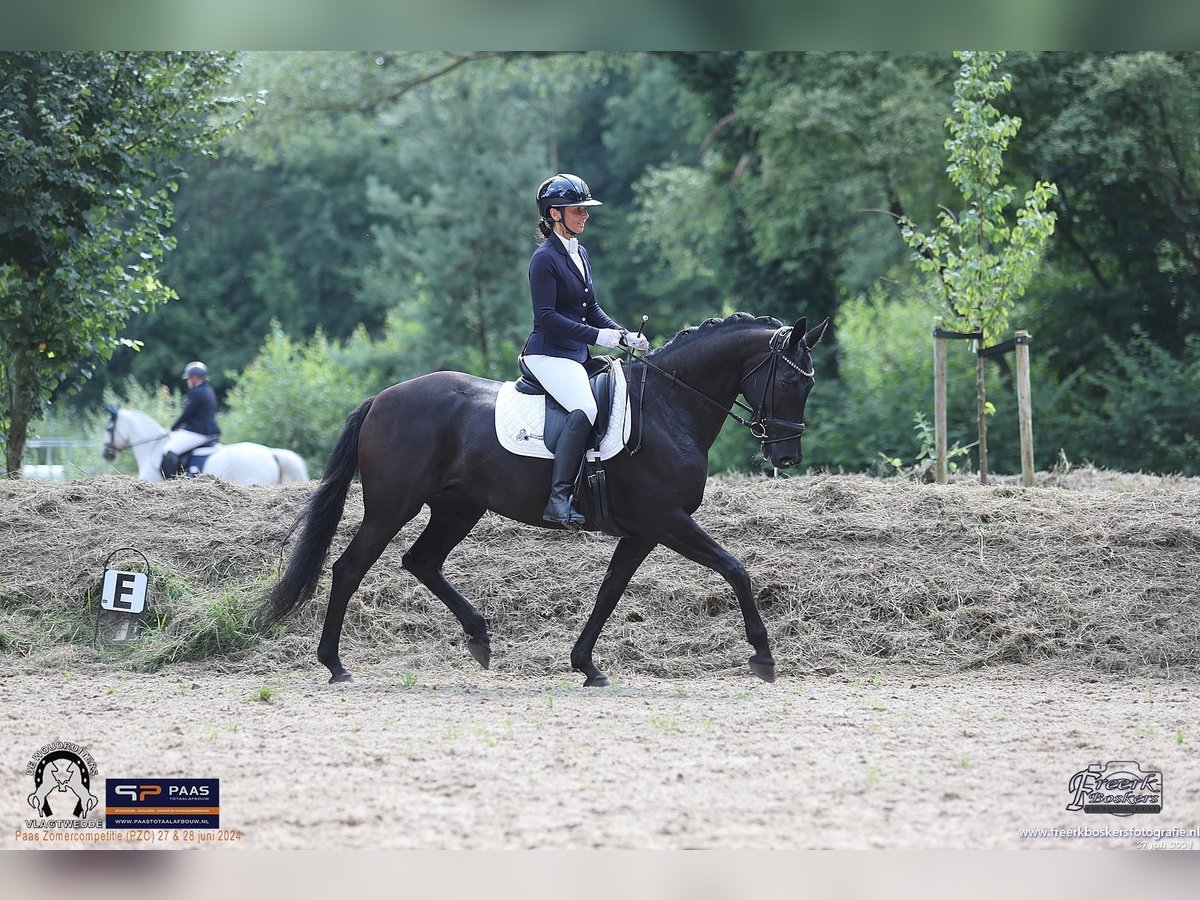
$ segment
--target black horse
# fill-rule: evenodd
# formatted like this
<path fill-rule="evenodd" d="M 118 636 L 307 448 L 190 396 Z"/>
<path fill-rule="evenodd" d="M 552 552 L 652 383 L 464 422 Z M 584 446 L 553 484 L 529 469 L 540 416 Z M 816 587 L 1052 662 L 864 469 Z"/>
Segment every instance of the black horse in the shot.
<path fill-rule="evenodd" d="M 339 658 L 339 640 L 349 599 L 392 538 L 428 503 L 430 521 L 401 562 L 453 612 L 464 628 L 472 656 L 487 669 L 490 662 L 490 640 L 485 619 L 443 576 L 442 563 L 488 510 L 531 526 L 560 528 L 541 519 L 550 481 L 551 461 L 512 455 L 500 446 L 493 423 L 499 383 L 458 372 L 436 372 L 392 386 L 362 403 L 351 415 L 334 448 L 320 484 L 300 517 L 304 525 L 284 574 L 265 601 L 258 619 L 263 628 L 283 618 L 315 592 L 356 469 L 361 475 L 365 515 L 357 534 L 332 568 L 332 587 L 317 656 L 331 672 L 331 683 L 352 679 Z M 629 535 L 620 539 L 587 622 L 571 653 L 572 668 L 585 674 L 587 687 L 609 684 L 591 656 L 598 636 L 636 570 L 658 543 L 721 574 L 734 589 L 754 653 L 748 661 L 753 675 L 774 681 L 774 659 L 744 566 L 709 536 L 691 517 L 702 501 L 708 473 L 707 454 L 728 414 L 749 427 L 771 464 L 782 469 L 800 463 L 805 403 L 814 383 L 811 350 L 824 335 L 829 319 L 807 332 L 804 317 L 789 328 L 775 319 L 739 313 L 683 330 L 662 347 L 627 365 L 634 419 L 630 447 L 604 463 L 616 523 Z M 729 411 L 735 402 L 752 415 L 748 421 Z M 736 401 L 741 392 L 750 405 Z"/>

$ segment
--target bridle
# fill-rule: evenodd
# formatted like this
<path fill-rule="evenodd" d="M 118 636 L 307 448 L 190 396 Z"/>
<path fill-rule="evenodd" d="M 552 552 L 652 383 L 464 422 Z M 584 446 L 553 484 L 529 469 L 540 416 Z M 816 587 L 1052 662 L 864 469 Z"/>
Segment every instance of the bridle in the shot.
<path fill-rule="evenodd" d="M 745 382 L 766 365 L 768 381 L 756 409 L 736 398 L 733 404 L 752 415 L 750 419 L 746 419 L 684 382 L 679 380 L 674 372 L 669 373 L 642 356 L 639 361 L 670 379 L 672 385 L 679 384 L 720 409 L 728 416 L 749 429 L 751 435 L 762 445 L 800 438 L 805 430 L 805 423 L 781 419 L 770 414 L 774 407 L 775 376 L 781 360 L 805 378 L 814 378 L 814 369 L 805 370 L 790 359 L 784 351 L 787 339 L 792 330 L 792 326 L 784 326 L 773 333 L 768 343 L 771 352 L 739 380 L 739 392 L 745 395 Z M 791 432 L 780 437 L 770 438 L 767 431 L 768 427 L 782 428 Z M 770 398 L 770 409 L 768 409 L 768 394 Z"/>
<path fill-rule="evenodd" d="M 745 382 L 766 364 L 768 368 L 766 384 L 756 410 L 736 398 L 733 403 L 753 415 L 748 422 L 730 410 L 727 414 L 749 429 L 752 436 L 763 445 L 799 438 L 805 431 L 805 423 L 781 419 L 767 414 L 768 396 L 769 393 L 772 410 L 775 405 L 775 377 L 780 360 L 806 378 L 814 378 L 814 369 L 804 370 L 785 354 L 784 347 L 792 327 L 784 326 L 775 332 L 769 340 L 770 353 L 739 381 L 739 389 L 745 395 Z M 793 432 L 776 438 L 768 438 L 767 433 L 768 425 Z"/>
<path fill-rule="evenodd" d="M 124 451 L 143 444 L 157 442 L 165 439 L 164 435 L 157 436 L 130 443 L 119 447 L 114 444 L 116 414 L 112 413 L 106 431 L 107 439 L 103 446 L 102 455 L 105 460 L 110 461 L 116 458 L 117 453 Z"/>

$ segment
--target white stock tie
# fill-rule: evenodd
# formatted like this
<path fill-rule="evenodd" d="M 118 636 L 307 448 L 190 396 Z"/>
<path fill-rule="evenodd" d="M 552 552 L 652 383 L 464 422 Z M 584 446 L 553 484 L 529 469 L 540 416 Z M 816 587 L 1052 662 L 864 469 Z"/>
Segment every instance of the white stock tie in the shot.
<path fill-rule="evenodd" d="M 573 237 L 565 242 L 568 253 L 570 257 L 582 275 L 586 278 L 586 274 L 579 250 L 579 244 L 578 239 Z"/>

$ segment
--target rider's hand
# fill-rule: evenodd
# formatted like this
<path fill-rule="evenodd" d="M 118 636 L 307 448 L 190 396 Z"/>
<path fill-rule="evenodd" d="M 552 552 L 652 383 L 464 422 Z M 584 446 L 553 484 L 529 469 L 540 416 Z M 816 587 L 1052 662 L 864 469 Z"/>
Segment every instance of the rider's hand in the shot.
<path fill-rule="evenodd" d="M 631 349 L 644 351 L 649 350 L 650 345 L 648 340 L 645 336 L 638 334 L 626 333 L 622 335 L 621 343 Z"/>
<path fill-rule="evenodd" d="M 616 347 L 620 344 L 621 332 L 616 329 L 600 328 L 597 339 L 595 343 L 600 346 L 608 348 Z"/>

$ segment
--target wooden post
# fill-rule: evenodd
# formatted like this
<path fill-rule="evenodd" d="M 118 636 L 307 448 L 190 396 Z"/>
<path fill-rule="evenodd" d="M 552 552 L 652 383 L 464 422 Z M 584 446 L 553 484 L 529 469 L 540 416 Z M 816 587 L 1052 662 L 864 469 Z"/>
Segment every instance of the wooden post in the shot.
<path fill-rule="evenodd" d="M 946 381 L 947 372 L 946 357 L 946 340 L 937 335 L 943 324 L 942 317 L 934 317 L 934 347 L 935 351 L 934 392 L 935 448 L 936 455 L 935 474 L 937 484 L 946 484 L 948 475 L 947 454 L 947 434 Z"/>
<path fill-rule="evenodd" d="M 972 330 L 980 332 L 979 338 L 976 344 L 976 361 L 977 367 L 976 376 L 979 467 L 980 481 L 982 485 L 988 484 L 987 424 L 986 419 L 985 359 L 979 351 L 983 349 L 982 326 L 973 326 Z"/>
<path fill-rule="evenodd" d="M 1022 483 L 1026 488 L 1034 485 L 1034 472 L 1029 352 L 1030 334 L 1025 331 L 1016 331 L 1015 336 L 1016 341 L 1015 352 L 1019 427 L 1022 471 Z"/>

